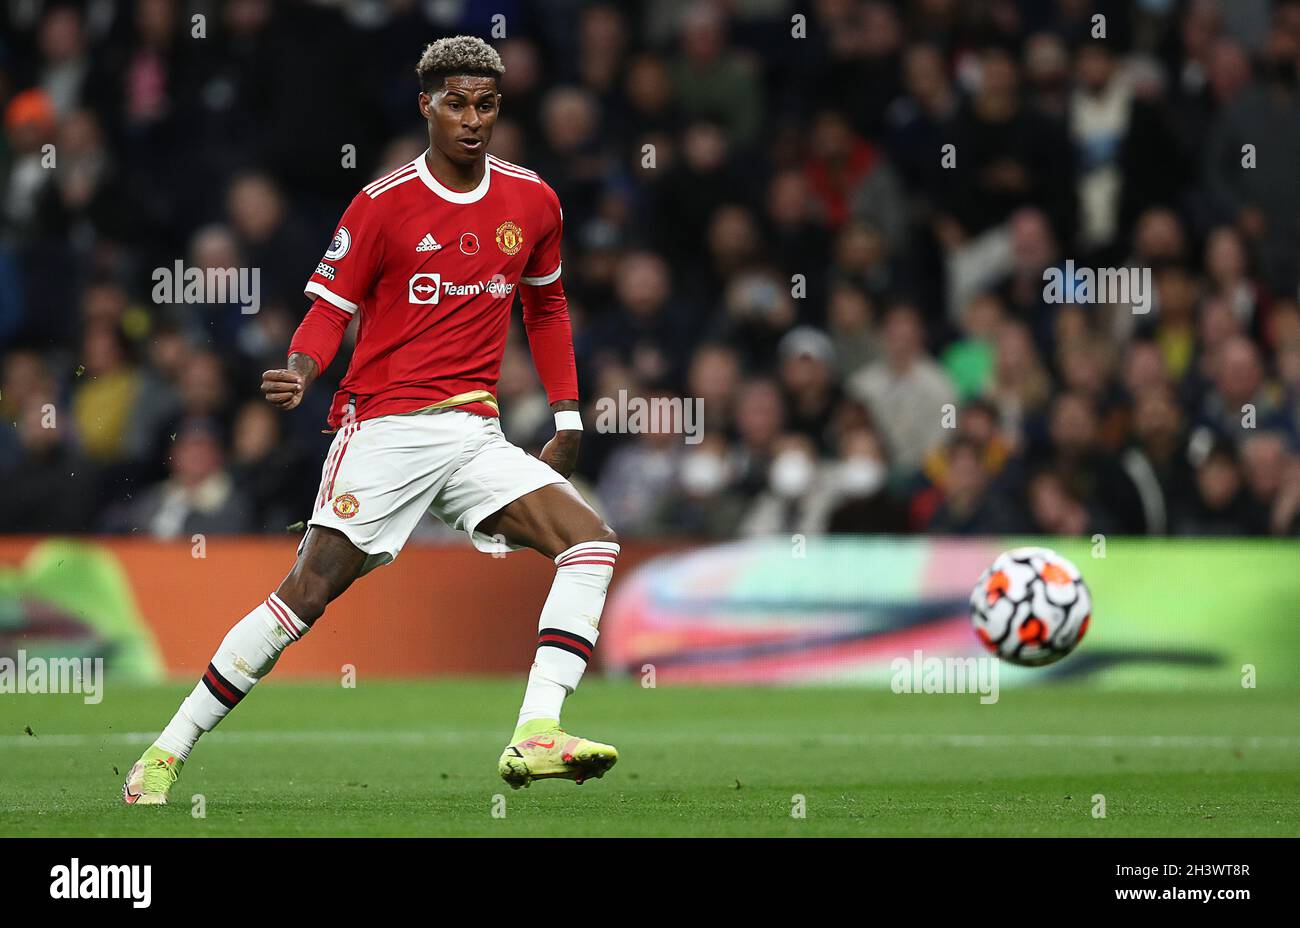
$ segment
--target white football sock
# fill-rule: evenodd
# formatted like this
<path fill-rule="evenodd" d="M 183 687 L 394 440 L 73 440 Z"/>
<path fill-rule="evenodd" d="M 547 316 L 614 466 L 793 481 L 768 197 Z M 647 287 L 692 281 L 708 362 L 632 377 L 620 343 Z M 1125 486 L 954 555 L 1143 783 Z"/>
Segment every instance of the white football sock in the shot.
<path fill-rule="evenodd" d="M 541 612 L 538 645 L 517 724 L 540 718 L 559 719 L 564 698 L 576 689 L 598 638 L 598 625 L 620 546 L 614 542 L 583 542 L 568 549 L 555 558 L 557 569 L 551 590 Z"/>
<path fill-rule="evenodd" d="M 224 638 L 201 680 L 183 702 L 175 715 L 154 744 L 185 761 L 200 734 L 213 729 L 262 677 L 272 669 L 283 650 L 309 629 L 277 595 L 273 594 L 237 623 Z"/>

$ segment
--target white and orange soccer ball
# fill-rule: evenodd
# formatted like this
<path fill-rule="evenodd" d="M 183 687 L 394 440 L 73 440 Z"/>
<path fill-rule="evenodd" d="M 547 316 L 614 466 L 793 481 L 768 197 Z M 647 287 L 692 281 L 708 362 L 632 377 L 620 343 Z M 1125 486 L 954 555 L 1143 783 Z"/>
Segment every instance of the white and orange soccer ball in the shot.
<path fill-rule="evenodd" d="M 1004 552 L 983 572 L 970 597 L 970 615 L 976 634 L 987 648 L 1004 660 L 1024 666 L 1041 666 L 1055 662 L 1070 653 L 1082 639 L 1090 623 L 1092 608 L 1091 595 L 1077 566 L 1048 548 L 1026 547 Z"/>

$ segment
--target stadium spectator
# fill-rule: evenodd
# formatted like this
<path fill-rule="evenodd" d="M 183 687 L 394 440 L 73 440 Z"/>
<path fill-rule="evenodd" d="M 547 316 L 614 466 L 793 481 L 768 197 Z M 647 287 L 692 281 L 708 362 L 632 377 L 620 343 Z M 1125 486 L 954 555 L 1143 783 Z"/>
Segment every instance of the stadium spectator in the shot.
<path fill-rule="evenodd" d="M 1052 384 L 1026 327 L 1022 323 L 1009 322 L 999 326 L 996 336 L 993 380 L 984 395 L 998 408 L 1004 425 L 1013 436 L 1015 445 L 1020 445 L 1025 420 L 1039 412 L 1050 398 Z"/>
<path fill-rule="evenodd" d="M 18 93 L 9 101 L 5 111 L 5 130 L 9 149 L 6 153 L 7 181 L 4 187 L 5 195 L 4 217 L 11 235 L 21 237 L 39 223 L 37 208 L 44 189 L 54 175 L 47 169 L 49 152 L 43 147 L 52 142 L 57 128 L 55 108 L 47 93 L 40 89 L 32 88 Z"/>
<path fill-rule="evenodd" d="M 1125 531 L 1136 534 L 1165 535 L 1171 531 L 1171 516 L 1187 503 L 1192 494 L 1192 476 L 1184 418 L 1172 390 L 1163 385 L 1152 385 L 1135 392 L 1132 443 L 1120 456 L 1120 465 L 1126 480 L 1117 480 L 1110 490 L 1110 497 L 1115 515 Z"/>
<path fill-rule="evenodd" d="M 126 457 L 126 437 L 129 426 L 129 416 L 141 391 L 141 377 L 130 357 L 129 345 L 119 327 L 108 321 L 93 321 L 84 335 L 81 354 L 84 359 L 84 377 L 73 392 L 72 409 L 81 443 L 90 458 L 99 463 L 114 463 Z"/>
<path fill-rule="evenodd" d="M 236 491 L 248 502 L 253 530 L 263 532 L 283 531 L 312 505 L 316 489 L 300 478 L 302 473 L 311 473 L 313 465 L 301 444 L 284 434 L 281 419 L 269 405 L 253 400 L 242 405 L 235 419 L 229 472 Z"/>
<path fill-rule="evenodd" d="M 726 23 L 720 10 L 704 3 L 688 7 L 682 16 L 679 53 L 671 67 L 674 91 L 687 116 L 719 120 L 737 145 L 744 147 L 755 141 L 762 121 L 763 108 L 755 65 L 749 57 L 729 47 Z"/>
<path fill-rule="evenodd" d="M 1175 513 L 1173 521 L 1175 533 L 1186 536 L 1237 535 L 1249 534 L 1252 526 L 1252 514 L 1249 500 L 1246 493 L 1239 458 L 1234 445 L 1222 440 L 1214 440 L 1205 450 L 1195 449 L 1195 492 Z"/>
<path fill-rule="evenodd" d="M 943 453 L 945 474 L 941 502 L 925 526 L 931 532 L 959 535 L 999 534 L 1019 530 L 1014 511 L 1007 500 L 994 493 L 992 481 L 984 464 L 981 449 L 973 439 L 957 437 Z"/>
<path fill-rule="evenodd" d="M 1256 534 L 1291 534 L 1291 518 L 1279 510 L 1285 482 L 1290 478 L 1289 443 L 1287 437 L 1277 432 L 1259 432 L 1244 439 L 1241 443 L 1241 460 L 1243 473 L 1253 512 L 1252 532 Z"/>
<path fill-rule="evenodd" d="M 832 418 L 832 412 L 844 396 L 834 375 L 835 347 L 829 336 L 809 325 L 791 329 L 782 339 L 778 347 L 780 362 L 779 375 L 784 389 L 786 404 L 789 410 L 788 427 L 810 438 L 822 454 L 829 452 L 831 443 L 827 430 Z"/>
<path fill-rule="evenodd" d="M 95 472 L 91 463 L 72 444 L 69 430 L 58 428 L 53 402 L 40 402 L 34 398 L 23 403 L 17 417 L 18 453 L 11 466 L 0 466 L 0 478 L 9 486 L 21 488 L 21 492 L 13 495 L 6 505 L 5 523 L 9 531 L 33 533 L 71 533 L 86 530 L 87 514 L 95 511 Z"/>
<path fill-rule="evenodd" d="M 831 230 L 836 231 L 851 217 L 881 231 L 892 251 L 905 245 L 906 219 L 900 182 L 880 149 L 863 138 L 855 136 L 845 116 L 834 110 L 826 110 L 817 115 L 811 128 L 810 156 L 803 166 L 809 191 L 818 210 Z"/>
<path fill-rule="evenodd" d="M 693 354 L 687 380 L 687 395 L 700 401 L 708 433 L 722 437 L 733 433 L 735 428 L 737 396 L 741 381 L 742 371 L 738 354 L 732 346 L 719 342 L 701 344 Z"/>
<path fill-rule="evenodd" d="M 923 327 L 919 312 L 911 304 L 899 303 L 887 312 L 882 324 L 884 356 L 851 377 L 847 387 L 848 392 L 863 402 L 880 425 L 895 466 L 905 475 L 918 470 L 928 452 L 943 440 L 943 408 L 956 402 L 956 395 L 946 373 L 926 352 Z"/>
<path fill-rule="evenodd" d="M 746 496 L 754 496 L 766 485 L 768 466 L 776 452 L 777 443 L 784 429 L 786 415 L 782 396 L 776 383 L 768 379 L 756 379 L 743 384 L 738 394 L 736 409 L 736 421 L 735 478 L 737 485 Z"/>
<path fill-rule="evenodd" d="M 734 537 L 743 514 L 745 500 L 735 487 L 733 468 L 726 442 L 720 432 L 705 435 L 700 444 L 684 451 L 679 463 L 672 488 L 663 496 L 654 513 L 644 526 L 646 533 L 661 536 L 721 540 Z"/>
<path fill-rule="evenodd" d="M 1076 173 L 1069 141 L 1063 128 L 1027 105 L 1022 97 L 1018 64 L 1007 48 L 992 43 L 979 54 L 979 81 L 975 93 L 951 124 L 952 144 L 969 167 L 958 176 L 950 171 L 940 198 L 945 228 L 940 237 L 949 248 L 1003 221 L 1017 209 L 1034 203 L 1047 214 L 1058 237 L 1074 229 L 1076 210 L 1070 178 Z"/>
<path fill-rule="evenodd" d="M 886 113 L 886 145 L 909 190 L 914 194 L 926 198 L 932 208 L 941 186 L 941 167 L 933 156 L 947 140 L 944 131 L 956 114 L 960 101 L 946 67 L 942 51 L 932 44 L 919 43 L 909 46 L 904 56 L 902 80 L 906 91 L 892 101 Z"/>
<path fill-rule="evenodd" d="M 909 529 L 906 506 L 892 494 L 888 485 L 889 464 L 880 436 L 870 428 L 852 428 L 839 438 L 839 457 L 832 465 L 831 484 L 835 492 L 834 506 L 827 519 L 826 531 L 833 533 L 876 534 L 903 534 Z"/>
<path fill-rule="evenodd" d="M 168 457 L 169 477 L 136 499 L 112 512 L 103 527 L 108 531 L 126 533 L 140 532 L 155 538 L 192 540 L 194 535 L 234 534 L 258 529 L 250 502 L 237 488 L 229 472 L 225 469 L 221 438 L 216 423 L 209 420 L 188 419 L 179 426 Z"/>
<path fill-rule="evenodd" d="M 996 332 L 1006 316 L 1001 300 L 993 293 L 981 293 L 967 303 L 959 318 L 960 338 L 952 341 L 939 359 L 962 400 L 982 395 L 992 382 L 996 355 Z"/>
<path fill-rule="evenodd" d="M 828 302 L 827 323 L 829 333 L 834 339 L 837 375 L 841 378 L 879 359 L 882 350 L 875 329 L 876 314 L 874 301 L 860 288 L 841 280 L 832 287 Z"/>
<path fill-rule="evenodd" d="M 1203 402 L 1199 417 L 1201 423 L 1236 441 L 1241 441 L 1244 432 L 1265 428 L 1286 428 L 1286 422 L 1274 390 L 1266 380 L 1263 360 L 1258 346 L 1243 335 L 1234 334 L 1215 346 L 1211 344 L 1208 352 L 1212 385 Z M 1222 311 L 1226 318 L 1230 311 L 1223 307 Z"/>
<path fill-rule="evenodd" d="M 630 436 L 613 451 L 595 488 L 597 496 L 603 503 L 605 518 L 616 531 L 626 536 L 647 535 L 653 526 L 655 515 L 661 510 L 663 501 L 671 491 L 680 466 L 679 459 L 684 452 L 681 436 L 666 428 L 646 429 Z M 661 392 L 646 398 L 651 401 L 674 398 Z"/>
<path fill-rule="evenodd" d="M 1219 216 L 1234 223 L 1258 251 L 1267 282 L 1276 289 L 1293 290 L 1300 271 L 1300 231 L 1294 218 L 1300 214 L 1300 185 L 1296 185 L 1291 167 L 1300 161 L 1300 89 L 1297 85 L 1297 40 L 1282 25 L 1288 3 L 1276 4 L 1274 23 L 1259 54 L 1260 76 L 1216 118 L 1207 141 L 1206 159 L 1208 192 Z M 1250 170 L 1241 170 L 1245 145 L 1258 146 L 1254 139 L 1265 139 L 1275 160 L 1259 158 Z"/>
<path fill-rule="evenodd" d="M 741 520 L 739 532 L 748 537 L 799 534 L 822 534 L 826 529 L 836 494 L 826 477 L 826 470 L 812 441 L 807 436 L 788 432 L 774 443 L 773 456 L 767 469 L 766 484 L 753 500 Z"/>
<path fill-rule="evenodd" d="M 1032 475 L 1027 486 L 1031 531 L 1040 534 L 1072 536 L 1090 535 L 1111 530 L 1111 526 L 1082 500 L 1072 493 L 1065 478 L 1053 471 L 1047 470 Z"/>
<path fill-rule="evenodd" d="M 830 232 L 822 222 L 811 194 L 807 178 L 803 172 L 791 169 L 784 169 L 776 172 L 768 184 L 765 199 L 766 244 L 768 252 L 779 265 L 787 279 L 794 280 L 798 274 L 806 286 L 805 307 L 801 312 L 806 322 L 821 322 L 818 309 L 826 299 L 827 283 L 822 274 L 809 272 L 822 267 L 831 242 Z"/>

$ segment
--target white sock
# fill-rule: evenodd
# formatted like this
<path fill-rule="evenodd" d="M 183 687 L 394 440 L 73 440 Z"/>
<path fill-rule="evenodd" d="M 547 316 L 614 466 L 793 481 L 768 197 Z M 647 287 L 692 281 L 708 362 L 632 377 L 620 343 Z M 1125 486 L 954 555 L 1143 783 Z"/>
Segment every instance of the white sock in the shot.
<path fill-rule="evenodd" d="M 175 715 L 154 744 L 185 761 L 200 734 L 213 729 L 273 667 L 284 649 L 303 635 L 310 628 L 273 592 L 269 598 L 254 609 L 231 629 L 221 643 L 201 680 L 183 702 Z"/>
<path fill-rule="evenodd" d="M 539 718 L 558 719 L 564 699 L 576 689 L 598 638 L 598 625 L 620 546 L 610 542 L 583 542 L 568 549 L 555 558 L 557 569 L 551 590 L 541 612 L 538 649 L 530 673 L 517 725 Z"/>

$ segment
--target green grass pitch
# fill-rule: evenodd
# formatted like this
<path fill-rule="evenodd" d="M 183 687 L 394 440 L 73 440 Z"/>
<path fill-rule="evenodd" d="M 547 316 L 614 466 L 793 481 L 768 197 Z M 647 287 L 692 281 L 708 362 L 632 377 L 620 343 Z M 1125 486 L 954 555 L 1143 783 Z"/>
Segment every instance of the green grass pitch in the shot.
<path fill-rule="evenodd" d="M 860 689 L 646 689 L 630 683 L 589 680 L 570 702 L 565 723 L 574 731 L 618 745 L 622 761 L 601 781 L 544 781 L 516 793 L 498 780 L 494 769 L 521 695 L 521 681 L 477 679 L 414 683 L 360 683 L 356 689 L 268 680 L 192 755 L 168 807 L 126 808 L 119 801 L 124 773 L 181 700 L 187 687 L 109 688 L 101 705 L 85 705 L 79 696 L 0 695 L 0 835 L 352 836 L 547 835 L 933 835 L 1232 836 L 1300 834 L 1300 721 L 1295 690 L 1117 692 L 1058 686 L 1003 691 L 997 705 L 981 706 L 974 695 L 903 695 Z M 1093 817 L 1096 795 L 1105 796 L 1105 818 Z M 194 796 L 202 795 L 207 816 L 192 815 Z M 801 795 L 805 817 L 793 817 Z"/>

